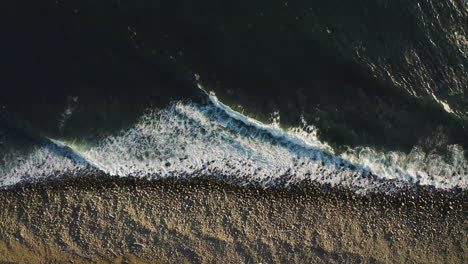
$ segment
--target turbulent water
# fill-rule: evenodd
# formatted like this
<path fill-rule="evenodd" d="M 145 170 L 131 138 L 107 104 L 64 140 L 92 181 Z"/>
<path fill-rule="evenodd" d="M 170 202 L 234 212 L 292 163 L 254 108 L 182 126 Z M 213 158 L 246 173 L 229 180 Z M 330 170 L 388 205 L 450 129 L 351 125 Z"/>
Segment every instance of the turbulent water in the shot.
<path fill-rule="evenodd" d="M 416 147 L 408 154 L 397 152 L 382 153 L 369 148 L 352 149 L 339 155 L 334 153 L 328 145 L 317 138 L 316 128 L 305 123 L 300 127 L 284 130 L 279 127 L 277 123 L 266 125 L 232 110 L 220 102 L 213 96 L 209 96 L 209 102 L 202 104 L 187 102 L 175 102 L 161 110 L 149 110 L 130 128 L 124 129 L 115 135 L 104 136 L 91 145 L 85 145 L 81 142 L 61 142 L 51 139 L 35 147 L 25 155 L 14 154 L 6 155 L 0 183 L 5 186 L 28 180 L 35 181 L 65 172 L 91 167 L 113 175 L 148 178 L 163 177 L 179 177 L 186 178 L 195 175 L 233 175 L 247 184 L 251 181 L 258 181 L 267 187 L 275 184 L 278 178 L 286 178 L 288 182 L 294 183 L 306 179 L 353 188 L 358 191 L 381 190 L 383 186 L 389 182 L 396 183 L 402 182 L 414 184 L 429 185 L 444 189 L 456 187 L 466 188 L 468 183 L 466 173 L 468 168 L 461 146 L 453 145 L 447 147 L 451 155 L 449 160 L 436 154 L 426 153 Z"/>
<path fill-rule="evenodd" d="M 468 77 L 467 4 L 463 1 L 360 1 L 351 3 L 296 1 L 292 2 L 244 1 L 234 3 L 214 1 L 195 3 L 188 1 L 109 1 L 96 3 L 85 1 L 51 1 L 5 4 L 1 11 L 9 30 L 4 34 L 7 40 L 1 43 L 1 68 L 5 75 L 0 96 L 0 186 L 8 186 L 25 181 L 37 181 L 75 172 L 88 167 L 114 175 L 150 178 L 212 175 L 234 179 L 239 183 L 259 182 L 266 187 L 281 183 L 295 183 L 306 179 L 350 188 L 359 192 L 378 191 L 410 185 L 421 185 L 444 189 L 468 188 L 468 97 Z"/>

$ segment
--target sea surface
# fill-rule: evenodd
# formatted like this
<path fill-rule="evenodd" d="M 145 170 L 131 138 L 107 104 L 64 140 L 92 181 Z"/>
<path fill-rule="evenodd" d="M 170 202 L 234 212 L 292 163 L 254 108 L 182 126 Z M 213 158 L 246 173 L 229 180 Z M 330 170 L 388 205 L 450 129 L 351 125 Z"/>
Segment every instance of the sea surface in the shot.
<path fill-rule="evenodd" d="M 206 175 L 235 179 L 236 184 L 246 185 L 255 182 L 266 188 L 280 184 L 285 187 L 305 180 L 348 188 L 359 193 L 397 191 L 404 186 L 424 186 L 436 189 L 451 190 L 468 189 L 468 42 L 467 35 L 468 3 L 462 0 L 376 1 L 203 1 L 174 0 L 28 1 L 3 2 L 0 15 L 6 28 L 0 44 L 0 71 L 3 77 L 0 92 L 0 186 L 5 188 L 20 183 L 41 181 L 79 173 L 88 168 L 123 177 L 132 176 L 144 179 L 183 178 Z"/>

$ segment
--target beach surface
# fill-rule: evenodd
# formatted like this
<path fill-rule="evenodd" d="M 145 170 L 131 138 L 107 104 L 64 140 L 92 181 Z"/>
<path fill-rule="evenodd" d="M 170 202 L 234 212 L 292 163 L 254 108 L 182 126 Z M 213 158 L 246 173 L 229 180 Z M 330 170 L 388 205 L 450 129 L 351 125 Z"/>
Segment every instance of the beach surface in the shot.
<path fill-rule="evenodd" d="M 104 176 L 85 176 L 38 184 L 25 184 L 0 191 L 0 263 L 466 263 L 468 256 L 467 192 L 429 190 L 424 188 L 404 190 L 397 194 L 371 194 L 362 197 L 350 191 L 324 186 L 298 186 L 290 188 L 251 188 L 235 186 L 209 178 L 186 181 L 169 179 L 152 181 Z"/>

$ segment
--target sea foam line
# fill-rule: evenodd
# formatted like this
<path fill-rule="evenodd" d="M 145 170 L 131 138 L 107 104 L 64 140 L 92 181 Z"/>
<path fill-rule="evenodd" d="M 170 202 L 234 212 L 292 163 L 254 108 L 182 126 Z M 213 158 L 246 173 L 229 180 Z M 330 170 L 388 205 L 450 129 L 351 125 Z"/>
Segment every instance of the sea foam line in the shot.
<path fill-rule="evenodd" d="M 284 176 L 291 181 L 310 180 L 353 188 L 363 192 L 375 190 L 385 181 L 396 181 L 424 185 L 431 185 L 444 189 L 456 186 L 466 188 L 467 182 L 466 177 L 460 179 L 447 177 L 454 170 L 460 170 L 464 173 L 462 156 L 455 154 L 456 164 L 446 164 L 441 160 L 417 151 L 412 155 L 392 152 L 379 154 L 371 149 L 357 150 L 337 156 L 325 149 L 327 145 L 315 140 L 311 142 L 293 134 L 265 124 L 236 112 L 221 102 L 213 95 L 207 93 L 210 103 L 205 105 L 176 102 L 161 110 L 150 111 L 141 117 L 134 127 L 122 131 L 119 135 L 113 136 L 109 135 L 99 140 L 98 144 L 85 151 L 78 151 L 79 147 L 52 139 L 48 146 L 32 153 L 24 162 L 16 167 L 14 172 L 7 173 L 7 178 L 0 179 L 3 184 L 10 184 L 22 179 L 25 174 L 30 178 L 38 178 L 42 175 L 53 174 L 57 170 L 67 171 L 76 168 L 91 167 L 113 175 L 145 177 L 155 175 L 159 177 L 196 175 L 209 174 L 215 172 L 221 175 L 232 175 L 247 181 L 257 180 L 267 185 Z M 440 165 L 441 170 L 435 171 L 426 165 L 429 161 Z M 360 177 L 370 172 L 372 170 L 372 177 Z M 437 176 L 431 178 L 429 171 Z M 461 152 L 454 148 L 455 153 Z"/>
<path fill-rule="evenodd" d="M 202 90 L 208 97 L 211 103 L 218 108 L 224 111 L 228 116 L 245 124 L 267 132 L 271 135 L 279 139 L 283 139 L 294 144 L 302 146 L 307 149 L 318 151 L 324 151 L 333 156 L 333 151 L 331 147 L 327 144 L 319 141 L 313 142 L 289 134 L 281 130 L 281 129 L 264 124 L 252 118 L 246 116 L 234 110 L 228 106 L 222 103 L 212 92 L 208 93 L 201 84 L 197 84 L 198 88 Z"/>

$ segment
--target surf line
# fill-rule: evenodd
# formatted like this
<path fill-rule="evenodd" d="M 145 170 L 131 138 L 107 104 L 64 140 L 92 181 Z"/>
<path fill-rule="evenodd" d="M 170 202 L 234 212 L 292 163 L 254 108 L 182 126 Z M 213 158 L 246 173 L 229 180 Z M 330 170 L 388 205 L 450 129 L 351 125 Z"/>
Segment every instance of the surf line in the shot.
<path fill-rule="evenodd" d="M 104 170 L 95 164 L 90 161 L 86 158 L 80 153 L 71 147 L 57 140 L 51 139 L 52 138 L 47 138 L 51 144 L 50 143 L 49 149 L 53 152 L 61 156 L 66 157 L 72 160 L 81 165 L 105 172 L 105 170 Z"/>
<path fill-rule="evenodd" d="M 208 92 L 201 83 L 197 83 L 197 87 L 205 94 L 213 105 L 219 109 L 220 109 L 230 117 L 247 125 L 266 132 L 277 139 L 282 140 L 301 147 L 309 151 L 322 154 L 329 158 L 324 160 L 327 166 L 339 164 L 343 163 L 347 165 L 353 165 L 356 171 L 366 174 L 372 173 L 370 169 L 354 163 L 335 155 L 331 147 L 320 142 L 323 147 L 322 148 L 315 146 L 300 138 L 276 128 L 271 127 L 262 123 L 259 121 L 243 115 L 224 104 L 215 96 L 214 92 Z"/>
<path fill-rule="evenodd" d="M 319 151 L 325 154 L 333 156 L 334 154 L 332 150 L 329 146 L 324 144 L 320 142 L 319 144 L 323 146 L 323 148 L 317 147 L 298 137 L 289 134 L 279 129 L 273 128 L 269 126 L 264 124 L 259 121 L 243 115 L 224 104 L 217 98 L 213 92 L 207 92 L 202 85 L 198 83 L 197 85 L 199 89 L 203 91 L 213 105 L 219 109 L 220 109 L 230 117 L 234 119 L 243 123 L 248 126 L 254 127 L 260 130 L 267 132 L 274 137 L 281 140 L 281 139 L 296 145 L 303 147 L 308 150 L 315 151 Z"/>

